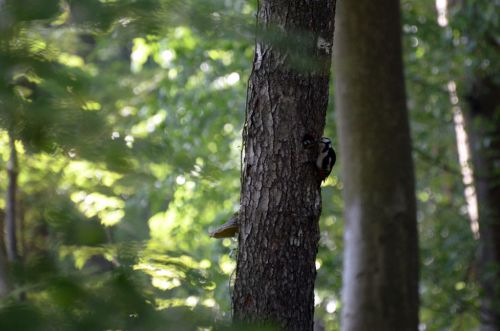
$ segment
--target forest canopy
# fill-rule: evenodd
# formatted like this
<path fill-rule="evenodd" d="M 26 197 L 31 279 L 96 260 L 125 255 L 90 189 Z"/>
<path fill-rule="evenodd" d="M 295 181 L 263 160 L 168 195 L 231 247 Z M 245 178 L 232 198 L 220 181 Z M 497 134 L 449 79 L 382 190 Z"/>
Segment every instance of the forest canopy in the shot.
<path fill-rule="evenodd" d="M 256 3 L 247 1 L 115 0 L 0 0 L 0 225 L 7 230 L 1 238 L 0 279 L 0 330 L 197 330 L 230 329 L 232 287 L 236 262 L 237 241 L 233 239 L 214 240 L 207 234 L 230 218 L 239 208 L 242 137 L 247 101 L 246 91 L 254 57 Z M 476 82 L 485 80 L 498 87 L 498 1 L 441 2 L 401 0 L 404 71 L 415 167 L 420 263 L 420 330 L 475 330 L 480 324 L 481 284 L 477 265 L 478 231 L 463 192 L 473 183 L 463 183 L 463 169 L 457 149 L 456 110 L 466 108 Z M 314 294 L 315 320 L 327 330 L 340 330 L 344 219 L 343 180 L 338 165 L 322 186 L 322 208 Z M 335 87 L 331 85 L 324 136 L 333 137 L 333 146 L 338 146 L 334 104 Z M 297 71 L 315 67 L 295 48 Z M 498 153 L 498 134 L 491 139 L 491 153 Z M 270 40 L 279 39 L 279 30 L 265 35 Z M 15 210 L 15 227 L 8 227 L 11 212 Z M 498 97 L 492 122 L 499 121 Z M 295 41 L 280 40 L 278 47 Z M 297 32 L 298 41 L 309 36 Z"/>

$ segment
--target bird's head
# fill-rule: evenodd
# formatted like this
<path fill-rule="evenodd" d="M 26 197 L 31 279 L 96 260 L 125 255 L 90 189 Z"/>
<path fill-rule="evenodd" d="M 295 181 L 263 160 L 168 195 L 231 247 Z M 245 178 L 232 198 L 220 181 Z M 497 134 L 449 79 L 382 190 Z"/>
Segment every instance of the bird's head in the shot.
<path fill-rule="evenodd" d="M 329 138 L 325 137 L 321 137 L 319 143 L 323 145 L 323 146 L 327 146 L 330 147 L 331 145 L 331 140 Z"/>

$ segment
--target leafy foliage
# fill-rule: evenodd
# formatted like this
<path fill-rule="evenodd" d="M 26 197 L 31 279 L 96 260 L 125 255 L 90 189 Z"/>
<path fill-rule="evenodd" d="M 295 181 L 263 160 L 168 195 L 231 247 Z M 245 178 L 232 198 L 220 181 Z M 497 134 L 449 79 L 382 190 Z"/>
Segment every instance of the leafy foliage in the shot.
<path fill-rule="evenodd" d="M 241 138 L 247 78 L 251 70 L 255 6 L 242 0 L 232 1 L 128 0 L 58 1 L 6 0 L 0 10 L 0 169 L 5 169 L 8 156 L 7 131 L 16 137 L 20 168 L 19 187 L 19 250 L 24 260 L 9 270 L 14 290 L 0 303 L 0 330 L 176 329 L 223 328 L 230 317 L 230 284 L 234 267 L 234 240 L 215 241 L 206 235 L 209 229 L 224 222 L 238 209 Z M 478 291 L 472 262 L 476 246 L 468 227 L 455 146 L 451 107 L 446 85 L 452 79 L 462 88 L 466 71 L 486 71 L 494 65 L 494 52 L 488 41 L 498 22 L 493 5 L 474 1 L 474 8 L 452 8 L 449 27 L 439 27 L 433 2 L 403 1 L 405 60 L 416 163 L 422 267 L 422 324 L 427 330 L 470 329 L 477 325 Z M 336 169 L 323 188 L 322 232 L 317 264 L 316 313 L 329 331 L 339 329 L 342 252 L 342 182 Z M 5 208 L 6 172 L 0 171 L 0 216 Z M 329 109 L 325 135 L 335 137 L 333 109 Z"/>

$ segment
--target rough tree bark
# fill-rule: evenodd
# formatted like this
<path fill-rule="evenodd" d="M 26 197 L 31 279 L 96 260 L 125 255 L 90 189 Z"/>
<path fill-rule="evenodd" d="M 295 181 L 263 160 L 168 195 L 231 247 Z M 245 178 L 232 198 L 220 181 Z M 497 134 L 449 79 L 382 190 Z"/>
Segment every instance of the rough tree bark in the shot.
<path fill-rule="evenodd" d="M 481 287 L 481 306 L 480 315 L 481 331 L 500 331 L 500 85 L 494 77 L 472 78 L 467 97 L 466 126 L 471 143 L 471 150 L 474 172 L 474 180 L 478 201 L 479 227 L 480 231 L 479 254 L 479 280 Z"/>
<path fill-rule="evenodd" d="M 246 120 L 244 131 L 244 157 L 241 194 L 239 246 L 236 278 L 233 296 L 234 320 L 250 323 L 276 323 L 281 329 L 307 331 L 313 328 L 315 265 L 319 236 L 318 220 L 321 212 L 321 198 L 316 168 L 311 162 L 315 156 L 313 151 L 304 150 L 302 139 L 307 133 L 319 138 L 323 133 L 327 105 L 334 21 L 335 0 L 299 1 L 277 0 L 262 0 L 259 4 L 257 19 L 258 32 L 252 72 L 249 81 Z"/>
<path fill-rule="evenodd" d="M 337 13 L 334 53 L 335 90 L 336 109 L 340 146 L 342 176 L 344 184 L 345 216 L 345 241 L 343 285 L 342 331 L 418 330 L 418 249 L 413 164 L 403 74 L 399 0 L 360 1 L 339 1 Z"/>

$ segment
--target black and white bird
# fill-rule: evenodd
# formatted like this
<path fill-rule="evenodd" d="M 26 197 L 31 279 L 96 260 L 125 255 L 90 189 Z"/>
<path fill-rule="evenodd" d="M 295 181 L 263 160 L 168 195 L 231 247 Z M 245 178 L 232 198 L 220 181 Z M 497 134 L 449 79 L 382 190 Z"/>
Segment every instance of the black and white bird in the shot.
<path fill-rule="evenodd" d="M 314 139 L 312 135 L 308 134 L 304 136 L 303 141 L 304 147 L 307 149 L 313 148 L 316 145 L 318 149 L 318 153 L 315 164 L 318 170 L 319 176 L 322 182 L 329 176 L 336 161 L 336 154 L 332 146 L 331 140 L 326 137 L 322 137 L 318 140 L 319 139 Z"/>
<path fill-rule="evenodd" d="M 316 165 L 318 169 L 321 181 L 323 181 L 329 176 L 336 161 L 336 154 L 332 146 L 331 140 L 326 137 L 321 137 L 318 142 L 318 156 L 316 161 Z"/>

